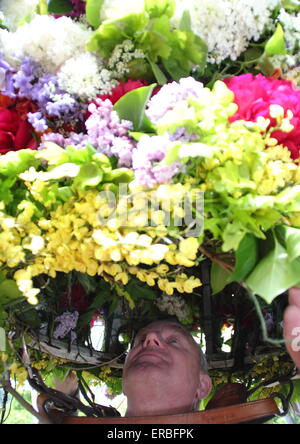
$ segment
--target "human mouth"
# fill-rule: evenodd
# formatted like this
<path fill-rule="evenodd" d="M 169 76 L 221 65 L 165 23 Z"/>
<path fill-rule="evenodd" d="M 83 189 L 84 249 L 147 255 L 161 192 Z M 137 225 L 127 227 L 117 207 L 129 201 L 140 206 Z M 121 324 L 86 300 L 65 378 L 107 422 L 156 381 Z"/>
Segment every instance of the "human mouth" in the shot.
<path fill-rule="evenodd" d="M 148 359 L 155 359 L 164 360 L 164 359 L 160 353 L 151 351 L 140 352 L 136 357 L 135 360 Z"/>

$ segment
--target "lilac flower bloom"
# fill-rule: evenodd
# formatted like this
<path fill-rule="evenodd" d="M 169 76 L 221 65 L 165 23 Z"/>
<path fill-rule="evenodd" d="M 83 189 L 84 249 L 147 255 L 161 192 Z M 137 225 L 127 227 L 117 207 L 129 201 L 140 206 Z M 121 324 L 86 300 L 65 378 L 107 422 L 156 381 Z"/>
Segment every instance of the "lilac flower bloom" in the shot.
<path fill-rule="evenodd" d="M 14 72 L 10 65 L 1 58 L 1 52 L 0 54 L 0 91 L 4 94 L 10 97 L 15 97 L 13 78 Z"/>
<path fill-rule="evenodd" d="M 40 150 L 45 148 L 45 143 L 47 142 L 51 142 L 56 144 L 64 148 L 66 146 L 65 141 L 66 140 L 62 134 L 58 133 L 47 133 L 42 136 L 42 142 L 38 149 Z"/>
<path fill-rule="evenodd" d="M 91 114 L 85 123 L 89 142 L 92 145 L 100 152 L 110 157 L 115 156 L 118 158 L 118 167 L 131 167 L 132 161 L 132 153 L 137 143 L 129 136 L 128 131 L 134 127 L 131 122 L 124 120 L 120 120 L 117 113 L 113 110 L 113 106 L 110 100 L 103 101 L 97 98 L 96 103 L 90 104 L 88 109 Z"/>
<path fill-rule="evenodd" d="M 55 339 L 62 339 L 66 337 L 70 332 L 76 328 L 79 317 L 79 313 L 76 311 L 72 313 L 67 311 L 62 314 L 62 315 L 57 317 L 55 320 L 58 324 L 55 331 L 54 330 L 54 335 L 53 335 Z"/>
<path fill-rule="evenodd" d="M 45 132 L 48 128 L 48 126 L 45 118 L 42 113 L 38 112 L 34 113 L 28 113 L 27 116 L 28 120 L 37 132 Z"/>
<path fill-rule="evenodd" d="M 146 112 L 149 119 L 155 124 L 169 111 L 171 111 L 178 102 L 184 101 L 191 96 L 195 98 L 200 97 L 202 93 L 203 89 L 203 84 L 190 77 L 180 79 L 179 83 L 175 82 L 170 83 L 163 86 L 159 92 L 150 100 L 148 108 Z"/>
<path fill-rule="evenodd" d="M 160 163 L 165 157 L 167 150 L 172 144 L 168 134 L 161 136 L 152 136 L 146 135 L 142 136 L 133 153 L 132 160 L 132 164 L 137 181 L 143 186 L 150 188 L 158 184 L 170 183 L 174 175 L 178 174 L 180 170 L 180 163 L 174 162 L 170 165 L 164 165 Z"/>

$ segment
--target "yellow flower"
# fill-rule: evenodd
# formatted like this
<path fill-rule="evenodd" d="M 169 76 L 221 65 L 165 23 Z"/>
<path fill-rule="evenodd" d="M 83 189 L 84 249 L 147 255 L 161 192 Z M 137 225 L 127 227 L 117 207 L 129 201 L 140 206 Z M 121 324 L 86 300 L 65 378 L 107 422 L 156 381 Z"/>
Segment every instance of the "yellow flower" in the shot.
<path fill-rule="evenodd" d="M 187 293 L 191 293 L 195 290 L 194 289 L 202 285 L 200 279 L 196 278 L 191 278 L 184 282 L 184 291 Z"/>
<path fill-rule="evenodd" d="M 179 247 L 180 252 L 187 258 L 192 260 L 196 260 L 197 252 L 199 247 L 199 243 L 197 239 L 195 238 L 186 238 L 188 239 L 181 240 Z"/>
<path fill-rule="evenodd" d="M 165 264 L 161 264 L 156 267 L 157 274 L 158 273 L 163 275 L 169 272 L 169 266 Z"/>

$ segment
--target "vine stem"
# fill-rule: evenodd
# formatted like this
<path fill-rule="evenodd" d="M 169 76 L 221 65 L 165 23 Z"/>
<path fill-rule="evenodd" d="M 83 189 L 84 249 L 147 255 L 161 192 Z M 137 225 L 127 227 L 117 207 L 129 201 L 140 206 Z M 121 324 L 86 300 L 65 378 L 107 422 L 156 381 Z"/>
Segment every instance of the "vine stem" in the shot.
<path fill-rule="evenodd" d="M 222 267 L 229 271 L 229 272 L 233 272 L 234 268 L 233 266 L 227 263 L 222 260 L 217 256 L 210 253 L 208 251 L 202 247 L 201 248 L 200 246 L 199 251 L 209 259 L 214 262 L 218 264 Z"/>
<path fill-rule="evenodd" d="M 263 314 L 258 300 L 255 294 L 248 288 L 244 285 L 243 285 L 254 304 L 260 321 L 262 332 L 263 340 L 264 342 L 268 342 L 274 345 L 284 344 L 288 342 L 287 340 L 283 339 L 273 339 L 268 336 L 267 328 Z"/>

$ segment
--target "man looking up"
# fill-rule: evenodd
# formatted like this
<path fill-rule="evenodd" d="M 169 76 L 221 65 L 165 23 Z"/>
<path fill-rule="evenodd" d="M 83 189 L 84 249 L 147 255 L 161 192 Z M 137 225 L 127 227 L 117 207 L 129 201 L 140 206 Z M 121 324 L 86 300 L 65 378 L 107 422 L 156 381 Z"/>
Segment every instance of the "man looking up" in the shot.
<path fill-rule="evenodd" d="M 199 402 L 207 396 L 211 389 L 211 381 L 206 368 L 205 359 L 200 348 L 189 333 L 179 323 L 168 321 L 158 321 L 152 323 L 140 330 L 135 339 L 133 347 L 129 353 L 124 366 L 123 375 L 123 391 L 127 398 L 128 404 L 126 416 L 137 416 L 168 415 L 198 411 Z"/>

